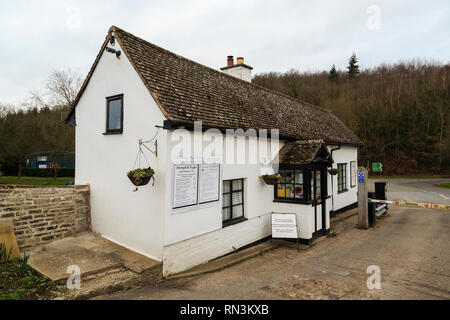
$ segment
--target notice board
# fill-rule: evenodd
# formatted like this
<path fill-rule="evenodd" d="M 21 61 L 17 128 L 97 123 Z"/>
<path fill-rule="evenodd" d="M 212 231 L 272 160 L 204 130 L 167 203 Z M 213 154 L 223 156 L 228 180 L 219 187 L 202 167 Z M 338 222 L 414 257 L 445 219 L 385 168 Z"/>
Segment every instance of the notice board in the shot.
<path fill-rule="evenodd" d="M 173 199 L 172 208 L 175 209 L 191 206 L 197 205 L 198 201 L 198 172 L 199 166 L 197 165 L 183 164 L 179 164 L 174 166 L 173 186 Z"/>
<path fill-rule="evenodd" d="M 272 213 L 272 238 L 298 238 L 297 226 L 296 215 L 295 213 Z"/>
<path fill-rule="evenodd" d="M 356 186 L 357 174 L 357 165 L 356 161 L 353 161 L 351 162 L 350 163 L 351 182 L 351 187 L 355 187 Z"/>
<path fill-rule="evenodd" d="M 199 204 L 206 203 L 217 201 L 219 201 L 220 183 L 220 164 L 199 164 Z"/>
<path fill-rule="evenodd" d="M 194 163 L 192 164 L 175 164 L 173 172 L 172 193 L 172 209 L 178 211 L 191 210 L 197 206 L 218 203 L 220 199 L 220 181 L 221 177 L 220 168 L 220 164 L 216 163 Z"/>

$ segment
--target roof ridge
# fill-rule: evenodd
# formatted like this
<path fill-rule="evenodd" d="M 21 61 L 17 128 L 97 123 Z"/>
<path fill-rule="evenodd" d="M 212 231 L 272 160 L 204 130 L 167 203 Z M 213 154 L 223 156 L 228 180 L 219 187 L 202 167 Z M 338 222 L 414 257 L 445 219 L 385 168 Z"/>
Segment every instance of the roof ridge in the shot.
<path fill-rule="evenodd" d="M 231 79 L 234 81 L 239 81 L 246 85 L 254 86 L 254 87 L 279 95 L 296 102 L 299 102 L 310 107 L 312 107 L 321 111 L 331 113 L 331 111 L 327 109 L 317 106 L 303 100 L 295 98 L 284 93 L 255 84 L 235 77 L 215 69 L 195 61 L 187 58 L 168 50 L 148 41 L 114 25 L 110 27 L 109 32 L 118 30 L 119 31 L 127 34 L 140 40 L 145 42 L 155 48 L 178 58 L 191 62 L 216 73 L 222 75 Z"/>

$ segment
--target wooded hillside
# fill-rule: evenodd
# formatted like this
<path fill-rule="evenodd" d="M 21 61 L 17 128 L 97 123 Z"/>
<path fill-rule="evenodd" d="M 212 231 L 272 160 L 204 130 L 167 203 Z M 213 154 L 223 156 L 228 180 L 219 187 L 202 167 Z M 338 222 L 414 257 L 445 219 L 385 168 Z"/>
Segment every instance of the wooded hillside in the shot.
<path fill-rule="evenodd" d="M 252 81 L 257 84 L 279 91 L 298 99 L 326 108 L 336 115 L 361 138 L 364 144 L 359 153 L 360 164 L 368 165 L 369 162 L 382 162 L 385 174 L 430 173 L 449 173 L 450 166 L 450 65 L 413 61 L 406 63 L 400 63 L 393 65 L 382 65 L 373 69 L 359 71 L 350 76 L 348 71 L 335 71 L 314 73 L 291 70 L 285 73 L 268 73 L 256 75 Z"/>
<path fill-rule="evenodd" d="M 81 84 L 81 79 L 80 75 L 69 70 L 59 70 L 54 72 L 49 76 L 44 91 L 31 91 L 29 95 L 20 106 L 0 105 L 0 171 L 9 175 L 21 175 L 22 170 L 31 154 L 35 152 L 73 152 L 75 148 L 75 128 L 65 125 L 63 121 L 69 111 Z"/>
<path fill-rule="evenodd" d="M 329 72 L 304 73 L 293 70 L 283 73 L 270 73 L 255 75 L 253 82 L 330 110 L 358 135 L 364 144 L 359 156 L 360 163 L 369 166 L 371 162 L 382 162 L 386 174 L 428 173 L 450 173 L 450 65 L 444 65 L 414 61 L 392 65 L 383 65 L 374 69 L 360 71 L 355 63 L 348 72 L 338 71 L 334 68 Z M 45 100 L 42 94 L 33 92 L 21 109 L 0 105 L 0 169 L 5 173 L 14 174 L 20 171 L 30 153 L 43 151 L 74 152 L 74 128 L 64 125 L 63 120 L 81 84 L 81 77 L 69 71 L 55 71 L 49 78 L 47 85 L 48 96 Z"/>

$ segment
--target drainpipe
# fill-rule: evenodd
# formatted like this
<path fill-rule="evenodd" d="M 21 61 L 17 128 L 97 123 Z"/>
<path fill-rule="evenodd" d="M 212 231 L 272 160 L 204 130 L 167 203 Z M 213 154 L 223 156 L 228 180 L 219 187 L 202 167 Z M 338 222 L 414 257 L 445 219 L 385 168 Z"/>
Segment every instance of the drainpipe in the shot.
<path fill-rule="evenodd" d="M 331 181 L 332 197 L 332 206 L 333 216 L 334 214 L 334 195 L 333 184 L 334 186 L 333 179 L 333 175 L 331 175 Z M 339 143 L 338 147 L 330 150 L 331 157 L 332 157 L 334 163 L 333 155 L 333 152 L 341 149 L 341 145 Z"/>

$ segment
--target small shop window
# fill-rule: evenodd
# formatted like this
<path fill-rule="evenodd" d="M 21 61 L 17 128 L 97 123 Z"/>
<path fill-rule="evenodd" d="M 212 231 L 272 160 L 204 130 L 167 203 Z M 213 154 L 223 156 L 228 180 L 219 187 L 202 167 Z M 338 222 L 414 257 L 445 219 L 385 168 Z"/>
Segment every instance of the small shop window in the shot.
<path fill-rule="evenodd" d="M 345 163 L 341 163 L 343 164 L 338 164 L 338 173 L 337 177 L 338 183 L 338 193 L 341 192 L 347 191 L 347 164 Z"/>
<path fill-rule="evenodd" d="M 244 179 L 237 179 L 233 180 L 223 180 L 223 199 L 222 218 L 223 226 L 226 226 L 234 222 L 238 222 L 242 220 L 245 220 L 244 215 Z"/>
<path fill-rule="evenodd" d="M 276 197 L 280 199 L 304 199 L 304 187 L 303 170 L 280 170 L 279 173 L 283 179 L 276 185 Z"/>
<path fill-rule="evenodd" d="M 315 194 L 315 199 L 320 199 L 321 197 L 321 175 L 320 171 L 312 171 L 311 178 L 311 198 L 313 199 Z M 314 190 L 315 188 L 315 192 L 314 194 Z"/>
<path fill-rule="evenodd" d="M 107 110 L 106 133 L 108 134 L 115 134 L 113 133 L 119 134 L 123 132 L 123 94 L 115 96 L 106 98 L 107 100 Z"/>

